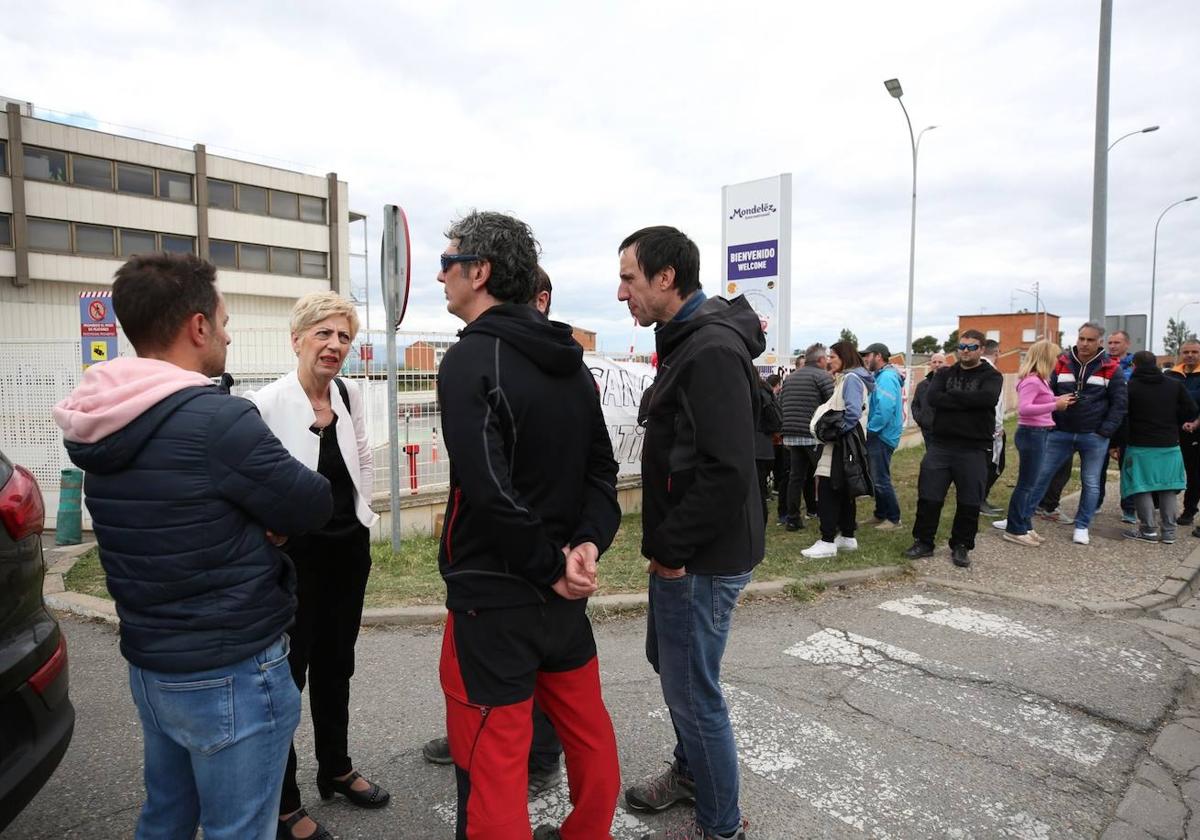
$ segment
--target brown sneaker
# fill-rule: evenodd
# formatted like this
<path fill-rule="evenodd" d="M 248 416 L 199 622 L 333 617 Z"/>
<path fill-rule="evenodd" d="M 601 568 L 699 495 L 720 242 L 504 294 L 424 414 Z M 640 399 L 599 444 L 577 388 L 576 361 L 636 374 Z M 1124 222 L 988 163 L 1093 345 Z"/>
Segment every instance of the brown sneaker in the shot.
<path fill-rule="evenodd" d="M 657 776 L 646 779 L 627 788 L 625 792 L 626 805 L 632 810 L 644 812 L 659 812 L 677 803 L 694 800 L 695 792 L 694 780 L 684 775 L 677 761 L 673 761 L 665 771 Z"/>
<path fill-rule="evenodd" d="M 1029 547 L 1036 547 L 1041 544 L 1036 538 L 1029 533 L 1018 535 L 1010 533 L 1006 531 L 1002 536 L 1003 540 L 1013 543 Z"/>

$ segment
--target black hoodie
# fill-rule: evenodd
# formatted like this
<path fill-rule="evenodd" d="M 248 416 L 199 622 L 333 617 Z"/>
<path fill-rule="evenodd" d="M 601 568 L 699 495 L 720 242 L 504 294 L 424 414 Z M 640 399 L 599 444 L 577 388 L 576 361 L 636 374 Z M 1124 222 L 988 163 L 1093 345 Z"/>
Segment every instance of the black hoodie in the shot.
<path fill-rule="evenodd" d="M 459 341 L 447 351 L 439 370 L 438 389 L 444 439 L 450 461 L 450 490 L 439 554 L 439 567 L 447 586 L 447 609 L 459 611 L 538 604 L 557 597 L 549 587 L 564 573 L 563 547 L 592 541 L 602 552 L 608 548 L 621 521 L 615 488 L 617 469 L 594 380 L 568 325 L 551 322 L 528 305 L 500 304 L 486 311 L 461 331 Z"/>
<path fill-rule="evenodd" d="M 751 362 L 766 348 L 759 318 L 743 296 L 731 301 L 710 297 L 687 320 L 667 322 L 656 334 L 659 367 L 652 395 L 647 403 L 643 456 L 643 554 L 666 566 L 704 574 L 736 574 L 750 571 L 764 556 L 764 522 L 756 477 L 755 444 L 759 377 Z"/>

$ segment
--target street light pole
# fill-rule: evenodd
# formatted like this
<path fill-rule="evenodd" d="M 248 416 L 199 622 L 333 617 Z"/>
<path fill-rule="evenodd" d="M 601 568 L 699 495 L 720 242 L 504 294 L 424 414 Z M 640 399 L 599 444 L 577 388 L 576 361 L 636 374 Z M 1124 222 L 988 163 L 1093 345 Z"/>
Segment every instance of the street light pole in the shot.
<path fill-rule="evenodd" d="M 1152 125 L 1123 135 L 1111 143 L 1108 147 L 1108 151 L 1111 151 L 1118 143 L 1127 138 L 1139 134 L 1150 133 L 1159 130 L 1160 126 L 1156 125 Z"/>
<path fill-rule="evenodd" d="M 1196 200 L 1198 196 L 1194 195 L 1175 202 L 1164 209 L 1158 218 L 1155 227 L 1152 266 L 1152 278 L 1150 294 L 1150 308 L 1147 343 L 1147 348 L 1153 353 L 1153 337 L 1155 302 L 1157 244 L 1159 225 L 1163 217 L 1173 208 L 1182 204 Z"/>
<path fill-rule="evenodd" d="M 897 100 L 903 111 L 910 136 L 912 155 L 913 171 L 911 205 L 909 276 L 906 327 L 905 356 L 905 377 L 904 384 L 906 404 L 912 376 L 912 366 L 913 316 L 915 281 L 915 239 L 918 157 L 920 141 L 925 132 L 937 128 L 932 125 L 924 128 L 914 137 L 911 121 L 902 100 L 903 91 L 898 79 L 885 80 L 885 86 L 891 96 Z M 912 421 L 906 410 L 904 416 L 906 425 Z"/>
<path fill-rule="evenodd" d="M 1105 317 L 1106 267 L 1107 191 L 1107 167 L 1110 60 L 1111 52 L 1112 0 L 1101 0 L 1101 13 L 1099 39 L 1093 197 L 1092 238 L 1089 313 L 1089 319 L 1102 325 Z"/>

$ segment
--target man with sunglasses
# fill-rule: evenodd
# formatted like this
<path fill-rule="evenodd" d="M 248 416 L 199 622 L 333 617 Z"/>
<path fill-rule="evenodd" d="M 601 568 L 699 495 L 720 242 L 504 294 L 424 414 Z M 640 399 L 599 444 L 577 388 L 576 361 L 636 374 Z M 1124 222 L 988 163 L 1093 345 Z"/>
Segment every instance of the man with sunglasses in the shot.
<path fill-rule="evenodd" d="M 942 508 L 951 482 L 956 488 L 956 509 L 949 542 L 954 566 L 970 566 L 969 552 L 974 548 L 980 509 L 985 497 L 988 469 L 994 439 L 995 409 L 1003 388 L 1003 376 L 993 366 L 982 363 L 984 335 L 975 329 L 961 333 L 956 364 L 941 368 L 931 381 L 925 399 L 935 413 L 926 437 L 926 451 L 920 467 L 917 510 L 913 530 L 914 543 L 904 553 L 910 560 L 932 556 Z"/>
<path fill-rule="evenodd" d="M 1126 382 L 1119 361 L 1102 351 L 1103 326 L 1095 322 L 1086 322 L 1079 329 L 1075 346 L 1061 354 L 1054 367 L 1049 383 L 1055 397 L 1073 393 L 1077 400 L 1063 411 L 1054 412 L 1055 429 L 1050 434 L 1042 467 L 1031 491 L 1032 498 L 1042 498 L 1055 475 L 1076 451 L 1080 453 L 1082 490 L 1074 523 L 1073 542 L 1083 545 L 1090 543 L 1089 526 L 1099 502 L 1104 464 L 1108 456 L 1109 440 L 1120 426 L 1126 411 Z"/>

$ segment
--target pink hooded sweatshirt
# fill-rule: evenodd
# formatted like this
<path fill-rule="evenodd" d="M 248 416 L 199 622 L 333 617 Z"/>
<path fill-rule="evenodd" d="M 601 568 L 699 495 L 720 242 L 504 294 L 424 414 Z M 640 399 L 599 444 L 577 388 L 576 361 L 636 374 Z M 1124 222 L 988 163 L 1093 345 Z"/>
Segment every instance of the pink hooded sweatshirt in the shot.
<path fill-rule="evenodd" d="M 65 440 L 80 443 L 94 443 L 122 429 L 147 410 L 167 397 L 187 387 L 213 385 L 212 380 L 200 373 L 183 369 L 169 362 L 154 359 L 121 357 L 89 367 L 78 386 L 52 409 L 53 419 L 63 431 Z"/>

